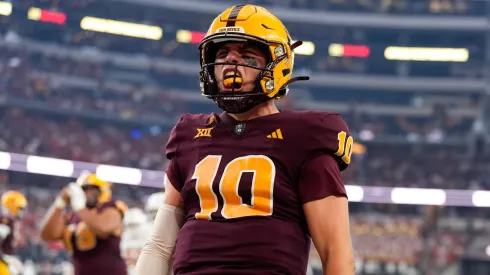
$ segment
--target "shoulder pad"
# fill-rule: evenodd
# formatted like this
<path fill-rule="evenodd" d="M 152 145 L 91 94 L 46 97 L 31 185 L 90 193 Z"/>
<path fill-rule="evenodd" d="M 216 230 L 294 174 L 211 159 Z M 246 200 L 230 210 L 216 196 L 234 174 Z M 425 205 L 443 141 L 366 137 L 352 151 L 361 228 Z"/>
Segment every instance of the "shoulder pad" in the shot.
<path fill-rule="evenodd" d="M 165 154 L 168 159 L 178 155 L 178 148 L 179 144 L 183 141 L 192 139 L 196 134 L 198 128 L 204 128 L 215 123 L 215 119 L 216 115 L 214 113 L 210 114 L 185 114 L 181 116 L 176 125 L 172 129 L 166 146 L 166 150 Z"/>
<path fill-rule="evenodd" d="M 335 157 L 339 165 L 341 171 L 347 167 L 351 161 L 352 148 L 354 143 L 348 127 L 341 115 L 337 113 L 314 111 L 306 112 L 303 117 L 303 122 L 306 127 L 305 131 L 308 137 L 305 141 L 309 151 L 316 155 L 323 153 L 328 153 Z"/>
<path fill-rule="evenodd" d="M 107 208 L 115 208 L 120 211 L 123 216 L 125 212 L 126 212 L 128 207 L 127 206 L 125 203 L 119 200 L 111 200 L 101 204 L 98 208 L 97 206 L 97 211 L 100 212 L 103 210 Z"/>
<path fill-rule="evenodd" d="M 116 208 L 124 215 L 127 212 L 128 208 L 128 207 L 126 203 L 120 200 L 116 200 L 115 203 Z"/>

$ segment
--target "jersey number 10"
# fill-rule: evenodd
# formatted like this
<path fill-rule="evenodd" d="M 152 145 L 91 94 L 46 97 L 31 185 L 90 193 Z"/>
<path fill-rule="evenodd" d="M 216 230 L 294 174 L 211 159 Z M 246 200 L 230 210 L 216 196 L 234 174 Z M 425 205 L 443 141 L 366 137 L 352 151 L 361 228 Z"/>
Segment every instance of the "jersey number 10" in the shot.
<path fill-rule="evenodd" d="M 342 158 L 342 159 L 345 164 L 349 164 L 351 162 L 351 158 L 354 142 L 352 136 L 347 137 L 347 133 L 343 131 L 342 131 L 338 133 L 338 145 L 339 149 L 338 150 L 335 154 L 336 155 Z"/>
<path fill-rule="evenodd" d="M 273 209 L 273 192 L 276 169 L 272 160 L 266 156 L 262 155 L 249 155 L 251 156 L 239 157 L 234 159 L 227 164 L 221 177 L 219 184 L 219 193 L 223 200 L 223 204 L 221 214 L 226 219 L 238 218 L 252 216 L 267 216 L 272 215 Z M 197 164 L 192 178 L 196 180 L 196 191 L 199 197 L 200 203 L 200 212 L 195 214 L 196 219 L 204 219 L 211 220 L 211 214 L 218 210 L 218 203 L 217 194 L 213 190 L 213 185 L 222 157 L 221 155 L 209 155 L 202 160 Z M 251 205 L 244 204 L 238 192 L 240 179 L 243 172 L 251 172 L 254 174 L 251 186 Z"/>
<path fill-rule="evenodd" d="M 64 238 L 65 240 L 65 244 L 70 251 L 73 252 L 73 248 L 72 239 L 74 235 L 74 243 L 76 247 L 79 251 L 88 251 L 96 247 L 97 243 L 97 238 L 94 232 L 89 228 L 85 222 L 81 222 L 77 224 L 72 224 L 67 227 Z"/>

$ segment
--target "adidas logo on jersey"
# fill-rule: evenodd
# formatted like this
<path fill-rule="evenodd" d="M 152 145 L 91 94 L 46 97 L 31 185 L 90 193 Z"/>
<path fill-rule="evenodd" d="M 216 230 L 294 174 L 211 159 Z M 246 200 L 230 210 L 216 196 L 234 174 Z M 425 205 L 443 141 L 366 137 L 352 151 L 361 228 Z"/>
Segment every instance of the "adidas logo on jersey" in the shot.
<path fill-rule="evenodd" d="M 282 133 L 280 129 L 278 129 L 276 130 L 269 135 L 267 135 L 267 138 L 276 139 L 283 139 L 283 137 Z"/>

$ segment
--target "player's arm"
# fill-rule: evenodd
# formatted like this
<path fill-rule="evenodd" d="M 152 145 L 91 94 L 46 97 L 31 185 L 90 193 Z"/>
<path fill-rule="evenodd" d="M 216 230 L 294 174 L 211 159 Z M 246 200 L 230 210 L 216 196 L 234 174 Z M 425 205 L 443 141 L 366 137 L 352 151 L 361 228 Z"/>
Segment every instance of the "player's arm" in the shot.
<path fill-rule="evenodd" d="M 172 267 L 171 258 L 173 254 L 178 233 L 184 222 L 185 215 L 181 205 L 180 195 L 184 182 L 180 167 L 178 161 L 179 157 L 178 150 L 179 146 L 182 142 L 182 135 L 178 134 L 183 123 L 185 114 L 172 130 L 166 148 L 166 156 L 169 160 L 164 182 L 165 186 L 165 200 L 158 211 L 153 224 L 152 232 L 146 241 L 144 246 L 140 253 L 136 266 L 134 270 L 136 275 L 162 275 L 173 274 Z"/>
<path fill-rule="evenodd" d="M 165 199 L 156 216 L 153 226 L 152 232 L 140 253 L 134 272 L 135 275 L 152 275 L 173 274 L 172 267 L 171 258 L 173 254 L 178 233 L 184 222 L 184 213 L 180 204 L 180 194 L 171 183 L 167 176 L 165 176 L 166 195 Z"/>
<path fill-rule="evenodd" d="M 311 161 L 303 171 L 300 182 L 300 194 L 311 237 L 316 248 L 320 256 L 322 263 L 324 275 L 351 275 L 355 274 L 355 266 L 350 234 L 349 221 L 348 203 L 338 164 L 335 158 L 328 154 L 323 154 Z"/>
<path fill-rule="evenodd" d="M 2 250 L 3 244 L 8 235 L 11 233 L 12 229 L 8 224 L 1 223 L 0 226 L 0 258 L 3 257 L 4 253 L 3 248 Z"/>
<path fill-rule="evenodd" d="M 69 200 L 69 193 L 67 188 L 64 188 L 54 202 L 50 207 L 42 222 L 41 221 L 40 237 L 45 241 L 55 241 L 63 239 L 65 228 L 65 222 L 63 218 L 63 211 L 65 207 Z"/>

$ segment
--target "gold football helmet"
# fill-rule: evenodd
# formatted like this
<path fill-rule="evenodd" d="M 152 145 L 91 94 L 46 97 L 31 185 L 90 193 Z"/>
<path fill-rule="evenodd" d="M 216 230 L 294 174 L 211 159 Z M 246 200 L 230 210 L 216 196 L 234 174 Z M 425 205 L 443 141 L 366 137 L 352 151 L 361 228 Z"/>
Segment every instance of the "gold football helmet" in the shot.
<path fill-rule="evenodd" d="M 222 13 L 213 21 L 199 47 L 201 69 L 200 73 L 201 91 L 203 95 L 214 100 L 220 108 L 230 113 L 242 113 L 265 101 L 275 98 L 279 98 L 286 95 L 288 91 L 288 84 L 298 80 L 308 80 L 308 77 L 291 78 L 293 72 L 294 58 L 293 50 L 302 44 L 301 40 L 293 44 L 287 29 L 279 19 L 263 7 L 247 4 L 230 7 Z M 222 44 L 231 42 L 246 42 L 263 47 L 268 55 L 268 62 L 264 69 L 250 65 L 230 63 L 215 63 L 216 54 Z M 223 93 L 219 91 L 218 84 L 214 74 L 215 65 L 235 65 L 235 81 L 237 73 L 237 66 L 243 66 L 260 70 L 255 82 L 255 87 L 253 91 L 242 91 L 236 94 L 233 87 L 232 93 Z M 235 82 L 231 86 L 235 87 Z"/>
<path fill-rule="evenodd" d="M 100 179 L 93 173 L 87 171 L 83 171 L 77 179 L 77 183 L 83 188 L 86 187 L 90 187 L 90 186 L 99 188 L 99 189 L 101 193 L 98 199 L 98 203 L 103 203 L 108 201 L 111 200 L 112 194 L 112 185 L 110 182 L 104 181 Z"/>
<path fill-rule="evenodd" d="M 27 200 L 26 198 L 21 192 L 13 190 L 11 190 L 2 194 L 1 199 L 2 206 L 2 210 L 3 214 L 8 214 L 9 216 L 16 217 L 21 217 L 23 214 L 24 210 L 27 206 Z"/>

